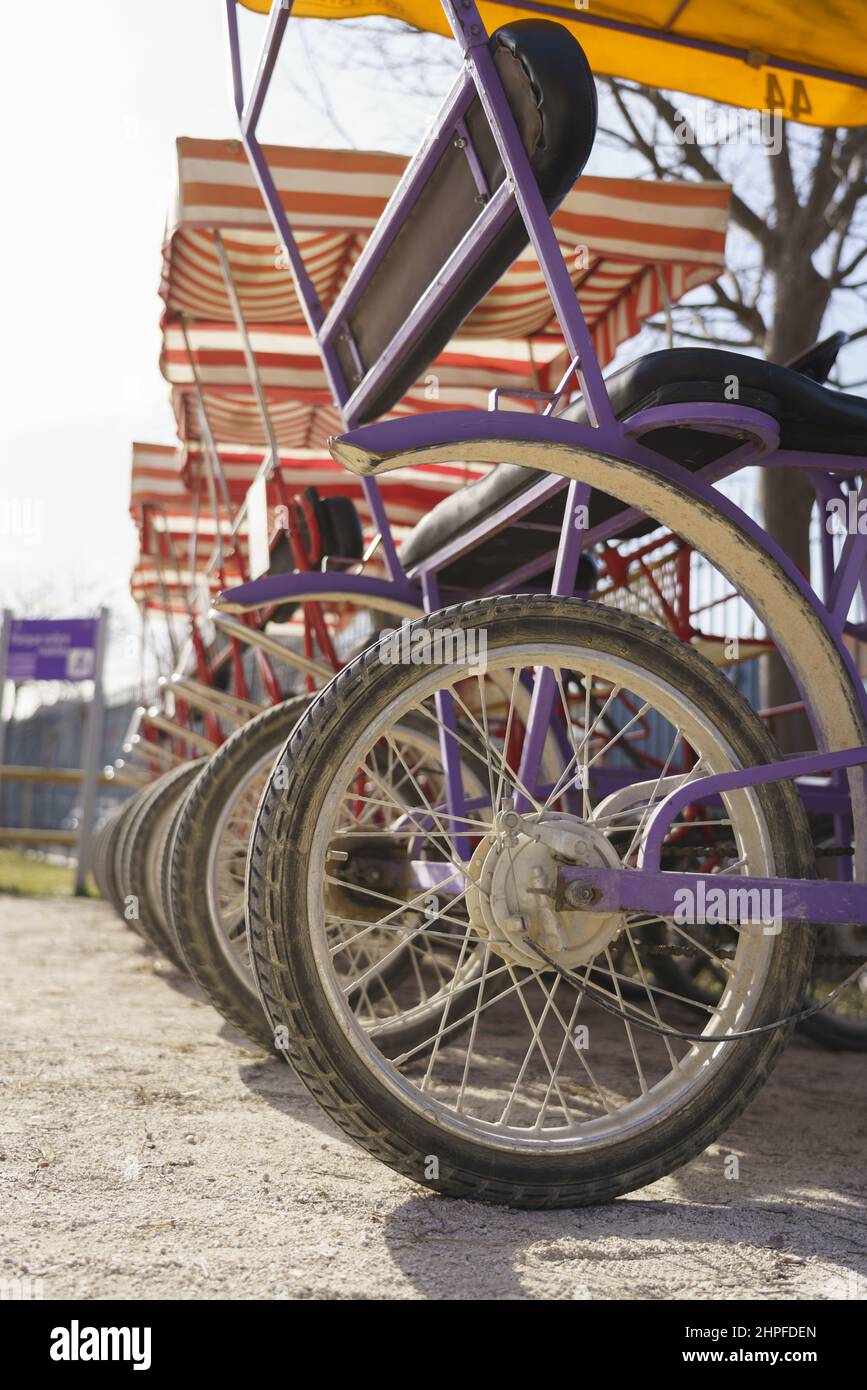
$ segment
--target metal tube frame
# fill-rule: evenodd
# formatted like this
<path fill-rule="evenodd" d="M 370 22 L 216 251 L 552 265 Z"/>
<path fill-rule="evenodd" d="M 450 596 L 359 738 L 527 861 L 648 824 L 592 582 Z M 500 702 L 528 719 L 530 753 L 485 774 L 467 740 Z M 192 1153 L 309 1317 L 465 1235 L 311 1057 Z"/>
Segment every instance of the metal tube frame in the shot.
<path fill-rule="evenodd" d="M 849 770 L 851 788 L 867 796 L 867 695 L 844 642 L 850 603 L 866 569 L 867 535 L 849 534 L 832 575 L 826 558 L 825 602 L 754 522 L 712 486 L 716 479 L 748 464 L 808 468 L 815 474 L 863 474 L 864 458 L 798 454 L 779 448 L 779 425 L 770 415 L 734 403 L 656 407 L 622 425 L 615 417 L 581 309 L 488 47 L 488 37 L 474 0 L 442 0 L 443 9 L 464 57 L 465 69 L 385 211 L 337 304 L 326 317 L 307 272 L 255 132 L 291 8 L 291 0 L 274 0 L 253 89 L 244 103 L 235 0 L 226 0 L 235 102 L 245 149 L 288 258 L 302 306 L 348 429 L 332 446 L 333 455 L 372 485 L 375 473 L 487 441 L 543 470 L 545 450 L 557 450 L 583 462 L 584 468 L 545 475 L 487 522 L 442 548 L 412 571 L 428 610 L 439 601 L 438 572 L 494 530 L 512 523 L 565 486 L 570 487 L 554 567 L 553 593 L 572 593 L 583 537 L 572 524 L 574 510 L 590 491 L 577 477 L 593 459 L 638 470 L 681 495 L 695 511 L 764 550 L 768 567 L 802 604 L 815 633 L 823 626 L 843 689 L 840 697 L 851 706 L 850 726 L 860 728 L 861 742 L 828 751 L 826 723 L 805 694 L 805 707 L 820 749 L 761 769 L 747 769 L 690 784 L 687 800 L 786 779 Z M 549 414 L 532 416 L 494 409 L 486 414 L 456 410 L 353 428 L 367 397 L 366 377 L 350 396 L 333 352 L 334 334 L 404 217 L 445 139 L 451 137 L 466 108 L 468 92 L 480 98 L 505 167 L 509 211 L 518 207 L 542 270 L 582 392 L 590 424 L 581 424 Z M 637 870 L 563 870 L 560 877 L 585 880 L 606 905 L 671 915 L 677 890 L 695 886 L 699 876 L 660 871 L 651 858 Z M 867 884 L 740 878 L 731 883 L 746 890 L 758 885 L 783 891 L 786 918 L 815 921 L 867 921 Z M 722 460 L 694 475 L 641 444 L 639 436 L 674 424 L 747 438 Z M 220 601 L 230 611 L 309 595 L 315 579 L 331 597 L 336 584 L 332 576 L 288 575 L 265 578 L 229 591 Z M 471 256 L 483 250 L 502 207 L 492 199 L 438 278 L 438 289 L 447 294 Z M 537 679 L 525 736 L 522 771 L 542 745 L 550 722 L 552 689 Z M 389 565 L 393 583 L 340 576 L 342 597 L 374 601 L 372 584 L 397 591 L 404 602 L 414 588 L 398 566 Z M 428 323 L 441 298 L 431 292 L 420 301 L 388 349 L 392 356 Z M 461 772 L 453 741 L 446 739 L 446 784 L 451 797 L 461 800 Z M 673 806 L 662 802 L 651 831 L 661 845 Z M 646 512 L 627 508 L 607 526 L 609 537 Z M 581 20 L 637 33 L 643 29 L 582 14 Z M 521 9 L 562 18 L 556 7 L 522 2 Z M 725 46 L 692 45 L 723 53 Z M 390 537 L 384 513 L 380 529 Z M 445 700 L 439 716 L 448 723 Z M 790 669 L 800 675 L 789 650 Z"/>

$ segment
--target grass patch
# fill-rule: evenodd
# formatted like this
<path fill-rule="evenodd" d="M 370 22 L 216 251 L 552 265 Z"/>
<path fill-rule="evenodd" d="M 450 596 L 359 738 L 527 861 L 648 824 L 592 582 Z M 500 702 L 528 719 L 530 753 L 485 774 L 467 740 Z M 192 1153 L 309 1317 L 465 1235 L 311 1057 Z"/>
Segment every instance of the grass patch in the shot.
<path fill-rule="evenodd" d="M 0 851 L 0 892 L 20 896 L 50 895 L 55 896 L 71 896 L 74 891 L 75 867 L 55 863 L 36 853 L 2 847 Z M 98 896 L 93 881 L 89 877 L 87 887 L 89 896 Z"/>

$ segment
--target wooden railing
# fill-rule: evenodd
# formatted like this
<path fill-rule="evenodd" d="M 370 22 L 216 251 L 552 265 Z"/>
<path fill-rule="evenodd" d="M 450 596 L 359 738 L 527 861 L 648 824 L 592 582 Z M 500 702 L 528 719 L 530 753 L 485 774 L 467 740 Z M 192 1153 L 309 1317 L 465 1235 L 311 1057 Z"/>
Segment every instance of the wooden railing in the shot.
<path fill-rule="evenodd" d="M 21 781 L 33 783 L 81 783 L 84 777 L 84 770 L 76 768 L 58 768 L 18 765 L 0 765 L 0 785 L 5 781 Z M 78 841 L 78 831 L 47 828 L 17 827 L 0 826 L 0 844 L 20 843 L 34 846 L 57 845 L 75 845 Z M 118 785 L 121 778 L 104 773 L 98 776 L 98 783 L 105 786 Z"/>

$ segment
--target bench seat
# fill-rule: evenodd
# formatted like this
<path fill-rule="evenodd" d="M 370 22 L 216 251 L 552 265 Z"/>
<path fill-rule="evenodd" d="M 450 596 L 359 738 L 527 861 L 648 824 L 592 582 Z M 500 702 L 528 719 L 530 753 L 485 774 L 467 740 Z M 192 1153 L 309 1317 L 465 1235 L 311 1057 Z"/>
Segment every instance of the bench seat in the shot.
<path fill-rule="evenodd" d="M 867 400 L 828 389 L 797 371 L 733 352 L 702 348 L 661 350 L 630 363 L 606 378 L 615 413 L 622 421 L 653 407 L 691 402 L 722 403 L 731 377 L 737 377 L 740 403 L 771 415 L 780 425 L 780 447 L 791 450 L 867 457 Z M 423 518 L 402 545 L 401 561 L 408 570 L 522 493 L 539 479 L 538 471 L 511 464 L 500 464 L 482 479 L 449 496 Z M 530 530 L 517 523 L 497 533 L 441 574 L 445 586 L 480 588 L 556 546 L 556 534 Z M 644 443 L 692 471 L 705 467 L 733 447 L 731 437 L 687 428 L 666 427 L 641 436 Z M 560 525 L 566 493 L 562 492 L 522 520 L 537 525 Z M 603 523 L 624 505 L 595 491 L 591 498 L 590 527 Z M 563 417 L 587 423 L 582 401 L 564 410 Z M 653 522 L 628 533 L 638 534 Z"/>

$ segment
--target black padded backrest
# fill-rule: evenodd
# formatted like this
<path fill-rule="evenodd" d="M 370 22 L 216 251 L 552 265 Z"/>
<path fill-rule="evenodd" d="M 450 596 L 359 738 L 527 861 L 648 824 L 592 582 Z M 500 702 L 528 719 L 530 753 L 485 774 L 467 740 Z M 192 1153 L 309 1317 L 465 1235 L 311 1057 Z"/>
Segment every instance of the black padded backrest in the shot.
<path fill-rule="evenodd" d="M 593 76 L 579 43 L 562 25 L 542 20 L 523 20 L 497 30 L 489 40 L 492 54 L 548 212 L 553 211 L 573 186 L 590 154 L 596 130 L 597 100 Z M 347 342 L 338 338 L 335 349 L 347 383 L 352 390 L 374 364 L 480 213 L 479 193 L 465 152 L 452 141 L 446 148 L 346 321 L 361 361 L 360 372 Z M 529 237 L 516 209 L 428 326 L 398 358 L 357 421 L 364 424 L 389 410 L 407 391 L 458 330 L 462 322 L 525 248 Z M 464 119 L 491 194 L 502 184 L 506 174 L 484 111 L 476 97 Z"/>
<path fill-rule="evenodd" d="M 820 384 L 826 382 L 841 349 L 850 340 L 847 332 L 839 331 L 814 344 L 807 350 L 786 362 L 788 368 L 797 372 Z"/>

